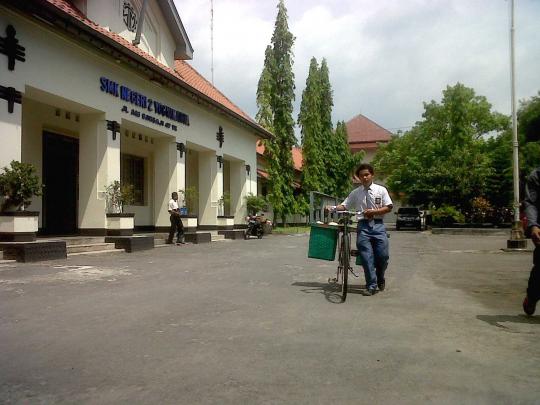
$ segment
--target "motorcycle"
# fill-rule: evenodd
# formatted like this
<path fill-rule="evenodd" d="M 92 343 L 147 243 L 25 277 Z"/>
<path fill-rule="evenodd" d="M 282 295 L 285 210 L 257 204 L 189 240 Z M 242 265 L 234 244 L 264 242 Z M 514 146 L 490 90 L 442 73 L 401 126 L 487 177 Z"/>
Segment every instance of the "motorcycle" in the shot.
<path fill-rule="evenodd" d="M 263 223 L 260 217 L 251 215 L 246 217 L 247 223 L 247 228 L 244 232 L 244 239 L 248 239 L 251 236 L 256 236 L 259 240 L 263 237 L 264 232 Z"/>

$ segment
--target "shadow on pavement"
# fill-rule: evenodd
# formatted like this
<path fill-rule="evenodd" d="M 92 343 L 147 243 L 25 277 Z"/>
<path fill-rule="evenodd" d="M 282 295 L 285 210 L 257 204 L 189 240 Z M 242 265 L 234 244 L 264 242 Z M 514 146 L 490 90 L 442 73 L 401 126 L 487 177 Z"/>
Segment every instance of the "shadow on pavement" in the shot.
<path fill-rule="evenodd" d="M 324 295 L 326 300 L 332 303 L 337 304 L 342 304 L 341 295 L 341 287 L 339 284 L 330 282 L 326 283 L 312 282 L 295 282 L 291 284 L 294 286 L 307 287 L 300 290 L 305 293 L 320 293 Z M 355 285 L 354 286 L 348 285 L 348 294 L 358 294 L 363 295 L 365 291 L 365 286 L 361 286 Z"/>
<path fill-rule="evenodd" d="M 504 323 L 530 324 L 533 325 L 540 325 L 540 316 L 531 317 L 521 314 L 519 315 L 477 315 L 476 318 L 489 324 L 496 327 L 504 329 L 509 329 L 508 327 L 501 324 Z"/>

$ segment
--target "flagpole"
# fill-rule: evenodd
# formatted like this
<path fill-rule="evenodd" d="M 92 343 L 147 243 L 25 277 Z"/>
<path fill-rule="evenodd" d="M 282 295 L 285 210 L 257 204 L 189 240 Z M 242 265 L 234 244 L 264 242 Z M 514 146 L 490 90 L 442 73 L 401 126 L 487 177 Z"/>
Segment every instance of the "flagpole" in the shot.
<path fill-rule="evenodd" d="M 514 215 L 510 238 L 507 242 L 507 249 L 525 249 L 528 244 L 524 236 L 520 219 L 520 207 L 519 184 L 519 146 L 517 132 L 517 115 L 516 108 L 515 85 L 515 30 L 514 7 L 514 0 L 510 0 L 510 13 L 511 17 L 510 26 L 510 42 L 511 76 L 512 132 L 513 156 L 513 186 L 514 202 L 513 200 Z"/>

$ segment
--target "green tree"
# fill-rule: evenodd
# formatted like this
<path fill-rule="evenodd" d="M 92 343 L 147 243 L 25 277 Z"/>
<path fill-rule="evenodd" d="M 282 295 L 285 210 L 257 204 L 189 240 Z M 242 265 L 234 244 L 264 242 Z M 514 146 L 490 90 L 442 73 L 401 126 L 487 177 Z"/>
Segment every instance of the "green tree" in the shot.
<path fill-rule="evenodd" d="M 333 155 L 335 155 L 333 168 L 334 172 L 330 173 L 330 180 L 334 187 L 331 194 L 342 198 L 348 195 L 352 188 L 352 182 L 351 180 L 354 170 L 362 160 L 364 156 L 364 152 L 352 154 L 348 142 L 347 128 L 344 120 L 337 123 L 335 131 L 333 135 Z"/>
<path fill-rule="evenodd" d="M 418 122 L 412 129 L 400 137 L 394 137 L 387 145 L 380 148 L 374 160 L 381 173 L 387 177 L 387 184 L 392 191 L 404 194 L 409 202 L 416 205 L 434 204 L 439 207 L 443 205 L 455 206 L 464 211 L 469 210 L 472 199 L 486 194 L 488 180 L 494 173 L 489 155 L 485 153 L 485 136 L 490 133 L 503 131 L 508 128 L 509 121 L 507 116 L 491 111 L 491 106 L 485 97 L 476 95 L 473 89 L 458 83 L 454 86 L 449 86 L 444 90 L 441 104 L 434 101 L 424 104 L 423 120 Z"/>
<path fill-rule="evenodd" d="M 324 165 L 327 169 L 327 175 L 322 180 L 323 191 L 328 194 L 335 195 L 336 189 L 336 175 L 343 175 L 343 173 L 338 174 L 341 157 L 339 154 L 334 153 L 336 146 L 334 138 L 334 131 L 332 121 L 333 97 L 333 93 L 329 77 L 329 70 L 326 59 L 323 58 L 319 71 L 320 89 L 320 120 L 321 124 L 320 143 L 320 147 Z"/>
<path fill-rule="evenodd" d="M 257 122 L 270 132 L 273 132 L 273 113 L 271 104 L 272 86 L 272 80 L 271 73 L 273 69 L 273 53 L 271 45 L 266 47 L 264 66 L 258 84 L 256 101 L 258 109 L 256 116 Z"/>
<path fill-rule="evenodd" d="M 267 48 L 263 75 L 267 75 L 260 83 L 261 95 L 267 96 L 269 91 L 269 109 L 262 111 L 261 106 L 267 107 L 262 98 L 259 110 L 259 120 L 263 117 L 272 117 L 273 138 L 264 140 L 265 152 L 268 162 L 269 184 L 269 191 L 268 198 L 273 207 L 276 218 L 281 217 L 284 223 L 286 215 L 294 212 L 297 206 L 293 193 L 294 169 L 292 155 L 292 148 L 295 144 L 294 127 L 295 123 L 292 116 L 294 96 L 294 75 L 292 70 L 293 58 L 292 48 L 294 41 L 294 37 L 289 31 L 287 19 L 287 12 L 283 0 L 279 0 L 278 12 L 271 41 L 271 51 Z"/>
<path fill-rule="evenodd" d="M 518 123 L 518 130 L 520 150 L 520 178 L 524 179 L 529 175 L 532 170 L 540 165 L 540 91 L 538 96 L 533 96 L 531 99 L 520 102 L 520 107 L 517 113 Z"/>
<path fill-rule="evenodd" d="M 324 162 L 324 156 L 321 149 L 321 140 L 322 128 L 320 116 L 320 108 L 321 100 L 319 68 L 316 58 L 311 59 L 308 76 L 306 80 L 306 86 L 303 92 L 298 121 L 301 131 L 301 140 L 303 160 L 302 169 L 302 187 L 303 193 L 301 197 L 301 203 L 304 212 L 308 210 L 309 204 L 309 191 L 323 191 L 322 185 L 325 183 L 326 173 L 326 168 Z"/>

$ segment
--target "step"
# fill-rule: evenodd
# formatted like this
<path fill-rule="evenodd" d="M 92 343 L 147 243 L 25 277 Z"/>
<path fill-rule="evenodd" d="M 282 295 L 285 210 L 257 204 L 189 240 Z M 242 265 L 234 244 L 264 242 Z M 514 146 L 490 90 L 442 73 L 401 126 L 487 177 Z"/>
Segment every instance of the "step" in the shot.
<path fill-rule="evenodd" d="M 98 243 L 103 243 L 104 241 L 104 237 L 102 236 L 93 237 L 91 236 L 77 236 L 73 237 L 61 237 L 50 239 L 53 240 L 61 240 L 65 241 L 67 246 L 82 245 L 86 245 Z"/>
<path fill-rule="evenodd" d="M 223 241 L 225 240 L 225 236 L 224 235 L 216 234 L 212 234 L 211 236 L 211 240 L 212 242 Z"/>
<path fill-rule="evenodd" d="M 73 256 L 86 255 L 96 255 L 100 254 L 119 253 L 125 253 L 124 249 L 115 249 L 111 250 L 105 250 L 87 251 L 75 253 L 68 253 L 67 256 L 69 257 Z"/>
<path fill-rule="evenodd" d="M 92 244 L 87 244 L 67 245 L 67 254 L 78 253 L 96 251 L 111 251 L 115 250 L 115 243 L 90 243 Z"/>

